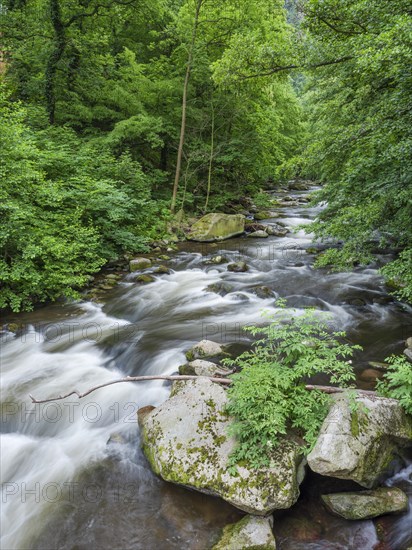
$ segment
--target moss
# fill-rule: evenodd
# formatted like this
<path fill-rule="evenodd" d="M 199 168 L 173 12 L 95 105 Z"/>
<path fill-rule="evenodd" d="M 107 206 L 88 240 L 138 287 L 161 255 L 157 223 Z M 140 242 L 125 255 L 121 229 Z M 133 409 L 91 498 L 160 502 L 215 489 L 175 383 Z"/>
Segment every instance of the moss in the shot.
<path fill-rule="evenodd" d="M 358 415 L 356 411 L 353 411 L 351 415 L 351 424 L 350 422 L 351 429 L 351 433 L 354 437 L 358 437 L 358 436 L 360 432 L 359 426 L 359 422 Z"/>

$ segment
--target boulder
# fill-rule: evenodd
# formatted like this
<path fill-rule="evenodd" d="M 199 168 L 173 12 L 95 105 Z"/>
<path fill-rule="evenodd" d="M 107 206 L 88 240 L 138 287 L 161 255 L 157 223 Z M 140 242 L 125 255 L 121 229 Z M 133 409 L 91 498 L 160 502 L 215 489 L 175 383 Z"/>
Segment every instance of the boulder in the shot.
<path fill-rule="evenodd" d="M 265 231 L 270 235 L 276 236 L 279 237 L 283 237 L 287 235 L 288 231 L 288 229 L 283 226 L 279 224 L 272 224 L 274 225 L 269 225 L 265 226 Z"/>
<path fill-rule="evenodd" d="M 320 475 L 352 480 L 367 488 L 375 487 L 383 477 L 391 472 L 393 468 L 395 456 L 400 447 L 406 447 L 412 445 L 412 419 L 406 415 L 397 400 L 375 396 L 371 397 L 362 395 L 356 398 L 357 409 L 353 413 L 348 397 L 342 394 L 334 395 L 331 408 L 321 428 L 320 433 L 314 447 L 308 456 L 308 462 L 311 469 Z"/>
<path fill-rule="evenodd" d="M 276 293 L 273 290 L 266 286 L 260 285 L 262 286 L 257 286 L 250 289 L 249 290 L 250 293 L 254 294 L 260 298 L 265 299 L 273 297 L 277 297 Z"/>
<path fill-rule="evenodd" d="M 186 236 L 187 239 L 202 242 L 210 242 L 223 240 L 243 233 L 245 224 L 245 216 L 240 214 L 231 215 L 220 213 L 210 213 L 201 218 L 192 225 Z"/>
<path fill-rule="evenodd" d="M 408 507 L 408 497 L 401 489 L 394 487 L 384 487 L 368 491 L 350 492 L 322 495 L 321 497 L 326 507 L 332 514 L 343 517 L 348 520 L 360 520 L 369 519 L 386 514 L 398 514 L 407 511 Z"/>
<path fill-rule="evenodd" d="M 152 275 L 146 274 L 141 274 L 136 277 L 135 281 L 139 283 L 150 283 L 155 281 L 155 279 Z"/>
<path fill-rule="evenodd" d="M 141 257 L 140 258 L 136 258 L 130 261 L 129 266 L 131 272 L 151 267 L 152 263 L 150 259 Z"/>
<path fill-rule="evenodd" d="M 220 366 L 212 362 L 197 359 L 179 367 L 179 374 L 184 375 L 211 376 L 213 377 L 217 375 L 222 376 L 227 374 L 231 371 Z"/>
<path fill-rule="evenodd" d="M 262 220 L 271 218 L 275 217 L 275 214 L 273 212 L 265 210 L 257 212 L 254 214 L 254 218 L 257 220 Z"/>
<path fill-rule="evenodd" d="M 236 473 L 228 469 L 228 460 L 236 444 L 235 438 L 229 436 L 228 429 L 232 421 L 226 411 L 228 399 L 223 387 L 202 376 L 194 380 L 180 381 L 173 385 L 171 396 L 168 400 L 151 412 L 143 417 L 141 437 L 144 452 L 154 472 L 164 479 L 204 493 L 220 497 L 243 511 L 256 515 L 266 515 L 277 509 L 287 509 L 295 503 L 299 494 L 299 485 L 303 478 L 304 470 L 304 460 L 298 443 L 284 440 L 272 454 L 270 466 L 257 469 L 249 468 L 246 464 L 238 466 Z"/>
<path fill-rule="evenodd" d="M 216 282 L 218 283 L 213 283 L 207 287 L 206 288 L 205 290 L 209 292 L 213 292 L 220 295 L 220 296 L 224 296 L 229 293 L 232 292 L 233 288 L 230 284 L 223 282 Z"/>
<path fill-rule="evenodd" d="M 412 349 L 408 348 L 406 348 L 403 353 L 404 353 L 404 354 L 408 360 L 412 362 Z"/>
<path fill-rule="evenodd" d="M 211 550 L 242 550 L 276 550 L 276 545 L 271 526 L 271 519 L 248 515 L 238 522 L 234 524 L 229 525 L 224 528 L 223 533 L 218 543 Z"/>
<path fill-rule="evenodd" d="M 227 266 L 227 270 L 233 272 L 245 272 L 249 269 L 246 263 L 247 262 L 241 261 L 233 263 L 232 263 Z"/>
<path fill-rule="evenodd" d="M 197 359 L 208 357 L 213 357 L 221 355 L 225 352 L 224 351 L 221 345 L 215 342 L 208 340 L 204 339 L 195 345 L 186 352 L 186 358 L 190 361 Z"/>
<path fill-rule="evenodd" d="M 208 265 L 212 264 L 216 265 L 224 263 L 228 261 L 227 258 L 221 255 L 217 255 L 205 260 L 205 262 L 204 263 Z"/>
<path fill-rule="evenodd" d="M 266 231 L 260 230 L 258 230 L 248 234 L 247 237 L 252 238 L 266 238 L 268 237 L 268 233 Z"/>

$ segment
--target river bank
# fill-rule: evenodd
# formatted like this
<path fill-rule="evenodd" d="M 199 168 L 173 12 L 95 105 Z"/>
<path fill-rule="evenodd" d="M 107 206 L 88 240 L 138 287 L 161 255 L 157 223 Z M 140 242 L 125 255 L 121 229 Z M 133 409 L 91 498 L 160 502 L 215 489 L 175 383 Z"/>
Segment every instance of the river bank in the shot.
<path fill-rule="evenodd" d="M 183 547 L 203 550 L 213 543 L 224 526 L 239 519 L 243 514 L 223 501 L 169 484 L 154 476 L 140 450 L 137 439 L 136 410 L 147 405 L 158 405 L 166 400 L 170 390 L 168 385 L 158 382 L 119 385 L 99 392 L 80 402 L 71 400 L 72 406 L 37 407 L 37 417 L 27 393 L 40 397 L 66 392 L 73 388 L 85 389 L 96 384 L 127 375 L 150 374 L 172 374 L 185 360 L 184 351 L 205 337 L 223 343 L 233 343 L 242 349 L 250 343 L 241 326 L 261 322 L 262 309 L 274 313 L 276 295 L 285 298 L 289 307 L 301 308 L 310 305 L 331 313 L 338 329 L 346 330 L 350 341 L 362 345 L 365 350 L 356 357 L 355 370 L 360 374 L 369 368 L 368 361 L 383 361 L 390 353 L 402 353 L 404 340 L 411 334 L 411 308 L 390 298 L 376 264 L 350 272 L 329 274 L 324 270 L 314 270 L 311 236 L 299 230 L 283 238 L 273 236 L 263 239 L 237 238 L 221 243 L 181 243 L 177 252 L 168 252 L 169 260 L 162 260 L 171 273 L 154 274 L 154 281 L 146 284 L 136 282 L 137 273 L 128 274 L 102 296 L 101 303 L 56 304 L 9 318 L 24 326 L 17 337 L 7 334 L 3 339 L 2 407 L 7 413 L 2 428 L 3 481 L 17 484 L 5 502 L 3 545 L 8 548 L 108 548 L 175 549 Z M 301 489 L 301 498 L 286 518 L 278 518 L 277 531 L 282 549 L 307 548 L 310 539 L 314 549 L 350 547 L 355 536 L 373 540 L 370 522 L 363 527 L 344 520 L 333 519 L 322 510 L 316 511 L 313 494 L 321 480 L 315 475 L 307 479 Z M 319 209 L 293 205 L 278 210 L 282 222 L 292 230 L 303 223 L 309 224 Z M 392 518 L 384 524 L 392 548 L 402 548 L 406 541 L 394 544 L 405 530 L 402 519 Z M 249 271 L 241 273 L 227 271 L 227 264 L 208 263 L 216 255 L 226 256 L 229 262 L 246 261 Z M 256 287 L 267 287 L 275 296 L 257 295 Z M 50 483 L 56 484 L 54 493 L 44 496 L 43 490 Z M 410 485 L 406 473 L 398 482 L 410 492 Z M 22 498 L 22 489 L 36 490 L 40 491 Z M 206 290 L 210 285 L 220 285 L 221 293 Z M 311 531 L 304 521 L 310 512 Z M 371 381 L 361 387 L 371 388 Z M 319 523 L 316 514 L 324 518 Z"/>

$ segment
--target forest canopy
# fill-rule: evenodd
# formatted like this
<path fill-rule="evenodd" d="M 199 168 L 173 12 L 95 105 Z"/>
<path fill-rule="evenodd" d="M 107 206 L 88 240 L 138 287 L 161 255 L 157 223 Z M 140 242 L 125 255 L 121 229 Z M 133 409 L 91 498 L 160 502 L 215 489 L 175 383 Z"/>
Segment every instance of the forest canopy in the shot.
<path fill-rule="evenodd" d="M 409 3 L 403 2 L 316 0 L 282 2 L 278 0 L 70 0 L 9 0 L 1 4 L 2 47 L 3 56 L 0 103 L 2 256 L 0 262 L 0 306 L 18 310 L 31 308 L 35 302 L 76 295 L 92 274 L 117 257 L 147 250 L 148 242 L 170 230 L 172 193 L 175 197 L 173 208 L 197 215 L 222 209 L 227 202 L 246 195 L 255 195 L 263 185 L 273 188 L 287 178 L 298 176 L 319 181 L 323 186 L 316 200 L 329 203 L 314 226 L 317 237 L 343 241 L 343 246 L 326 251 L 317 264 L 339 268 L 370 262 L 376 246 L 397 248 L 398 257 L 382 270 L 403 299 L 412 300 L 411 191 L 411 28 Z"/>

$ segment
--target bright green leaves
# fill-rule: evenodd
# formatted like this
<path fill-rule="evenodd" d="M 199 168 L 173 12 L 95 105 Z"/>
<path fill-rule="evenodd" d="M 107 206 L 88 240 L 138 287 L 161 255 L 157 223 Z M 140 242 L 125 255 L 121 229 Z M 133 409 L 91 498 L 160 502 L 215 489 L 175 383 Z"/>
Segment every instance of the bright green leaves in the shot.
<path fill-rule="evenodd" d="M 313 227 L 316 236 L 323 238 L 332 237 L 345 242 L 341 250 L 330 250 L 319 258 L 318 265 L 332 265 L 338 268 L 361 262 L 366 263 L 371 260 L 370 250 L 378 245 L 399 247 L 405 250 L 397 261 L 384 268 L 383 273 L 391 279 L 396 279 L 401 289 L 397 296 L 409 300 L 412 292 L 411 280 L 407 270 L 412 244 L 412 202 L 411 197 L 412 133 L 412 112 L 410 106 L 412 47 L 411 20 L 409 6 L 402 0 L 386 3 L 377 1 L 351 0 L 344 2 L 329 0 L 323 2 L 313 1 L 307 2 L 305 23 L 311 44 L 309 65 L 314 65 L 322 59 L 350 58 L 344 62 L 316 69 L 310 74 L 306 99 L 311 119 L 311 131 L 306 156 L 306 172 L 327 184 L 318 197 L 329 204 Z"/>
<path fill-rule="evenodd" d="M 389 364 L 388 372 L 384 376 L 383 380 L 377 381 L 377 391 L 382 395 L 393 398 L 398 400 L 406 412 L 412 415 L 412 363 L 402 356 L 392 356 L 386 359 Z"/>
<path fill-rule="evenodd" d="M 253 350 L 245 353 L 235 360 L 228 360 L 226 364 L 241 366 L 241 371 L 232 376 L 233 383 L 229 390 L 229 401 L 228 412 L 235 417 L 233 432 L 238 440 L 238 445 L 232 457 L 232 465 L 244 460 L 256 467 L 270 461 L 270 450 L 278 444 L 280 437 L 291 430 L 305 440 L 309 448 L 314 442 L 328 408 L 329 398 L 326 394 L 319 391 L 307 391 L 304 386 L 314 377 L 321 375 L 332 383 L 344 387 L 349 386 L 355 379 L 350 360 L 354 351 L 361 348 L 343 342 L 344 333 L 332 331 L 326 315 L 314 310 L 308 310 L 300 315 L 284 311 L 277 314 L 269 326 L 247 328 L 253 335 L 262 334 L 264 338 L 255 342 Z"/>

